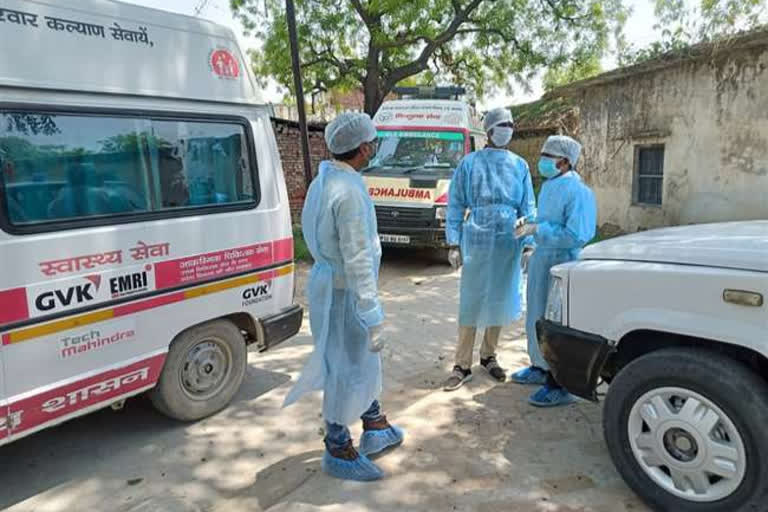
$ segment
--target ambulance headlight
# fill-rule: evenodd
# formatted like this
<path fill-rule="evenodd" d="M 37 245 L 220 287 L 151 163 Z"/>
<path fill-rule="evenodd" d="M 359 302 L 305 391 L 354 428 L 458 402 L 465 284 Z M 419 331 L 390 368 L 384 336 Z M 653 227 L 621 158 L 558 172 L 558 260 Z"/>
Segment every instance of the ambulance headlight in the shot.
<path fill-rule="evenodd" d="M 446 219 L 446 207 L 437 207 L 435 210 L 435 219 L 438 220 L 445 221 Z"/>

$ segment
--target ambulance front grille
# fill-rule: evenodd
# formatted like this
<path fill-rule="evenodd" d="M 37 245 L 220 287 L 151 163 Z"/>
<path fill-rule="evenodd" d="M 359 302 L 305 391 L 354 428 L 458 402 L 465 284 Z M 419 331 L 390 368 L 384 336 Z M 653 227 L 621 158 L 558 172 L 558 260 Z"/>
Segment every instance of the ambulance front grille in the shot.
<path fill-rule="evenodd" d="M 376 210 L 377 220 L 379 228 L 386 227 L 428 228 L 434 226 L 435 215 L 434 208 L 420 208 L 376 206 Z"/>

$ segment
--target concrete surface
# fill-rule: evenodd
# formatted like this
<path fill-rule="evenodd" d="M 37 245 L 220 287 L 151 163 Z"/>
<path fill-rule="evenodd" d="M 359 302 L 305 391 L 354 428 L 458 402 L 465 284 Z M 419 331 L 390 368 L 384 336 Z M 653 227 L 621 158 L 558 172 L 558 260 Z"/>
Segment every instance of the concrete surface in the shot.
<path fill-rule="evenodd" d="M 231 406 L 215 416 L 193 424 L 179 424 L 156 413 L 145 398 L 132 399 L 121 412 L 102 411 L 0 448 L 0 508 L 14 512 L 105 511 L 128 512 L 256 511 L 289 512 L 447 511 L 614 512 L 646 510 L 616 474 L 602 441 L 600 407 L 586 402 L 546 412 L 529 407 L 524 400 L 532 390 L 508 383 L 497 384 L 479 370 L 471 383 L 455 393 L 443 393 L 438 387 L 452 365 L 458 292 L 457 277 L 448 267 L 401 255 L 387 258 L 382 274 L 382 292 L 394 336 L 384 352 L 385 384 L 384 408 L 390 419 L 408 430 L 405 445 L 377 460 L 389 475 L 384 481 L 365 484 L 333 480 L 320 471 L 322 428 L 319 394 L 285 410 L 280 405 L 312 348 L 307 326 L 297 338 L 266 354 L 251 353 L 245 383 Z M 505 331 L 500 360 L 509 370 L 527 364 L 521 323 Z"/>

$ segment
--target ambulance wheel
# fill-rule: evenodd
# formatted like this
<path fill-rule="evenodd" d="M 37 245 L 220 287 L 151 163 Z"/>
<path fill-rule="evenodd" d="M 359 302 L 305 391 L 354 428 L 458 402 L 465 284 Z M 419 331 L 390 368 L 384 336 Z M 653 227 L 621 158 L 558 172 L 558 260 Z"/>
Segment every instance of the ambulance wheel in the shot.
<path fill-rule="evenodd" d="M 157 410 L 171 418 L 183 421 L 194 421 L 211 415 L 226 407 L 240 387 L 245 374 L 247 359 L 247 350 L 245 341 L 239 329 L 229 321 L 217 320 L 190 329 L 180 334 L 171 344 L 165 364 L 156 387 L 150 393 L 150 399 Z"/>
<path fill-rule="evenodd" d="M 429 257 L 433 263 L 445 265 L 450 265 L 448 259 L 449 249 L 445 248 L 435 248 L 430 251 Z"/>

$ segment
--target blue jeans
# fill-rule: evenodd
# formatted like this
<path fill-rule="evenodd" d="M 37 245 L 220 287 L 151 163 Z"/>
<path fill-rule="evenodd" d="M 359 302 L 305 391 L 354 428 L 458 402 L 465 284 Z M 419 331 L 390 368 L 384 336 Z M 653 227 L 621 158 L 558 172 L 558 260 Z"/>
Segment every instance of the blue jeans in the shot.
<path fill-rule="evenodd" d="M 327 449 L 331 450 L 344 448 L 351 439 L 350 431 L 347 426 L 326 422 L 326 436 L 324 441 Z M 374 400 L 369 408 L 360 418 L 364 421 L 375 421 L 381 417 L 381 408 L 378 400 Z"/>

